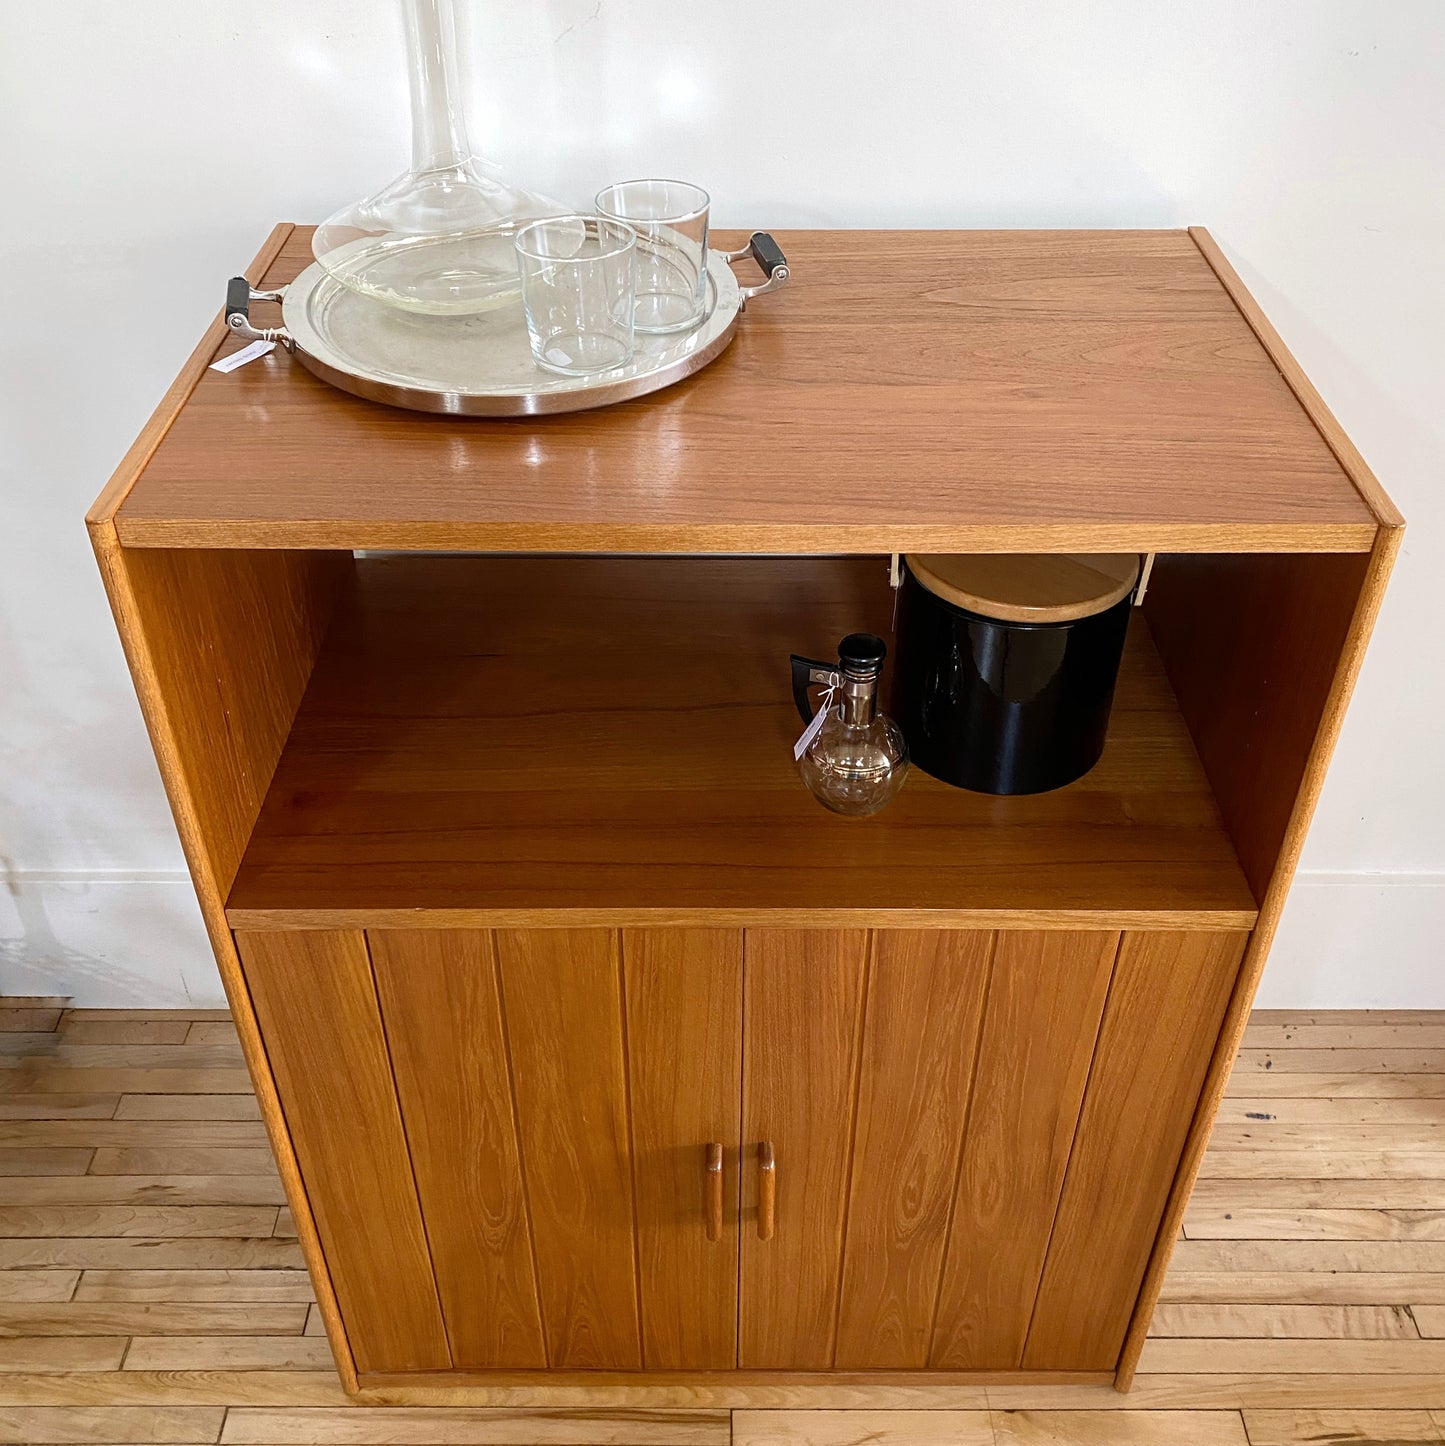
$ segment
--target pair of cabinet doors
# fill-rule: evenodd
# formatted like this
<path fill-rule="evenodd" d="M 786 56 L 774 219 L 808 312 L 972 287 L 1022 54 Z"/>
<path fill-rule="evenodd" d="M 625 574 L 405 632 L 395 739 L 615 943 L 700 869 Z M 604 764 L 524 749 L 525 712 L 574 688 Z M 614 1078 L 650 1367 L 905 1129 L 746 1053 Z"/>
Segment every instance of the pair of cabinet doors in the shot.
<path fill-rule="evenodd" d="M 448 1369 L 1111 1370 L 1117 1358 L 1247 936 L 1238 933 L 876 930 L 533 929 L 517 931 L 294 931 L 237 934 L 237 943 L 358 1370 L 364 1373 Z"/>

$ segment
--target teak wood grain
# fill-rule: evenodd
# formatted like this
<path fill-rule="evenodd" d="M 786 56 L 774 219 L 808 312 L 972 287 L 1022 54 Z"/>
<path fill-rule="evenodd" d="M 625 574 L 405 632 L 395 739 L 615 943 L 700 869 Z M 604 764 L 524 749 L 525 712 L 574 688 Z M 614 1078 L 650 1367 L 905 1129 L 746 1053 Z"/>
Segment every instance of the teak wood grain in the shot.
<path fill-rule="evenodd" d="M 169 563 L 147 564 L 152 554 L 129 552 L 118 544 L 113 515 L 151 449 L 203 370 L 210 348 L 203 346 L 191 360 L 89 514 L 89 531 L 239 1035 L 248 1070 L 289 1199 L 342 1380 L 355 1387 L 355 1367 L 252 1005 L 222 906 L 247 832 L 268 782 L 326 625 L 337 584 L 351 563 L 341 556 L 282 554 L 221 554 L 209 568 L 179 555 Z M 279 228 L 256 264 L 260 268 L 285 237 Z M 206 762 L 213 737 L 221 736 L 216 767 Z M 174 1074 L 175 1087 L 188 1087 Z"/>
<path fill-rule="evenodd" d="M 1376 520 L 1195 243 L 1185 231 L 784 232 L 793 274 L 787 289 L 751 305 L 729 350 L 705 372 L 662 394 L 601 411 L 531 421 L 465 421 L 408 413 L 345 396 L 305 372 L 281 351 L 233 374 L 204 373 L 120 507 L 116 522 L 125 545 L 606 551 L 965 551 L 1368 550 Z M 288 282 L 311 260 L 305 227 L 291 232 L 265 283 Z"/>
<path fill-rule="evenodd" d="M 738 1364 L 744 1368 L 831 1369 L 835 1348 L 860 1041 L 870 940 L 867 930 L 759 930 L 747 931 L 744 1010 L 743 1151 L 744 1207 L 741 1231 Z M 776 1159 L 776 1227 L 770 1239 L 760 1239 L 756 1224 L 758 1173 L 754 1149 L 765 1142 Z"/>
<path fill-rule="evenodd" d="M 339 590 L 352 569 L 351 559 L 335 554 L 298 552 L 208 552 L 142 550 L 124 552 L 123 563 L 136 606 L 146 621 L 149 664 L 168 700 L 168 722 L 177 734 L 174 768 L 204 822 L 199 844 L 223 895 L 229 889 L 322 643 Z"/>
<path fill-rule="evenodd" d="M 596 930 L 497 931 L 496 941 L 513 1076 L 524 1177 L 536 1247 L 537 1272 L 549 1365 L 561 1368 L 641 1368 L 642 1356 L 620 943 L 614 931 Z"/>
<path fill-rule="evenodd" d="M 429 925 L 842 923 L 1015 925 L 1249 927 L 1256 911 L 1184 725 L 1139 619 L 1126 654 L 1104 757 L 1087 777 L 1054 793 L 999 799 L 952 788 L 916 771 L 888 811 L 861 823 L 822 811 L 799 782 L 790 749 L 799 727 L 786 680 L 790 650 L 823 657 L 845 633 L 867 626 L 888 634 L 891 602 L 884 559 L 397 558 L 359 560 L 354 590 L 338 609 L 228 903 L 236 927 L 384 926 L 412 922 L 423 908 Z"/>
<path fill-rule="evenodd" d="M 1144 608 L 1159 653 L 1255 897 L 1263 901 L 1272 881 L 1370 565 L 1370 556 L 1192 555 L 1157 559 Z"/>
<path fill-rule="evenodd" d="M 839 1369 L 877 1368 L 917 1369 L 927 1366 L 952 1199 L 974 1071 L 974 1058 L 995 938 L 980 931 L 906 931 L 875 932 L 869 972 L 853 1139 L 836 1347 L 833 1364 Z"/>
<path fill-rule="evenodd" d="M 1121 1391 L 1130 1387 L 1194 1181 L 1201 1168 L 1211 1124 L 1224 1096 L 1231 1068 L 1285 903 L 1330 760 L 1403 535 L 1403 525 L 1387 500 L 1374 500 L 1383 518 L 1362 579 L 1351 605 L 1349 622 L 1308 738 L 1305 761 L 1255 929 L 1250 938 L 1144 1278 L 1117 1369 L 1116 1384 Z M 1335 608 L 1325 608 L 1322 613 L 1324 627 L 1335 627 Z M 1297 739 L 1301 730 L 1297 719 L 1287 720 L 1288 733 Z M 1379 486 L 1362 481 L 1363 495 L 1373 497 Z M 1271 745 L 1268 733 L 1250 737 L 1259 746 Z M 1227 689 L 1222 700 L 1226 710 L 1236 706 Z M 1200 719 L 1196 708 L 1195 726 L 1203 728 L 1209 710 Z M 1241 853 L 1251 853 L 1250 841 L 1241 838 Z"/>
<path fill-rule="evenodd" d="M 281 934 L 238 934 L 237 941 L 281 1098 L 339 1298 L 351 1348 L 360 1370 L 445 1369 L 451 1361 L 364 936 L 353 931 Z"/>
<path fill-rule="evenodd" d="M 333 1279 L 353 1270 L 355 1249 L 323 1254 L 297 1152 L 329 1148 L 283 1113 L 276 1089 L 294 1045 L 280 1024 L 263 1032 L 222 909 L 261 839 L 256 815 L 296 814 L 279 831 L 264 903 L 233 921 L 243 927 L 347 929 L 351 994 L 340 1015 L 301 1012 L 320 1044 L 372 1077 L 363 1108 L 384 1119 L 361 1172 L 409 1169 L 359 928 L 428 924 L 442 953 L 467 949 L 456 930 L 541 924 L 603 937 L 617 963 L 610 999 L 585 1021 L 571 1007 L 590 1121 L 627 1134 L 621 1161 L 585 1155 L 609 1213 L 600 1230 L 563 1241 L 563 1270 L 594 1254 L 619 1267 L 606 1291 L 649 1367 L 658 1322 L 677 1324 L 675 1284 L 651 1272 L 667 1303 L 649 1314 L 643 1249 L 691 1261 L 697 1239 L 645 1218 L 687 1209 L 686 1149 L 652 1163 L 639 1145 L 698 1124 L 664 1082 L 699 1066 L 634 1046 L 685 1003 L 661 990 L 636 1022 L 621 925 L 765 925 L 857 935 L 856 925 L 998 929 L 996 953 L 1029 949 L 1029 929 L 1148 930 L 1126 941 L 1123 959 L 1204 951 L 1201 979 L 1224 967 L 1204 936 L 1160 931 L 1256 928 L 1219 1030 L 1208 1020 L 1164 1063 L 1146 1054 L 1168 1028 L 1109 1036 L 1129 971 L 1117 974 L 1059 1210 L 1030 1343 L 1054 1363 L 1084 1353 L 1128 1386 L 1399 538 L 1399 515 L 1207 232 L 803 235 L 792 289 L 752 308 L 736 344 L 715 369 L 660 399 L 544 426 L 455 423 L 385 411 L 327 391 L 279 354 L 228 379 L 204 370 L 224 333 L 218 321 L 179 377 L 87 519 L 292 1208 L 120 1204 L 187 1159 L 205 1170 L 186 1199 L 220 1200 L 228 1180 L 247 1198 L 280 1198 L 198 1137 L 156 1157 L 122 1159 L 130 1115 L 105 1126 L 110 1174 L 16 1181 L 0 1227 L 111 1233 L 179 1264 L 198 1231 L 269 1232 L 280 1249 L 301 1246 L 348 1390 L 370 1346 L 339 1314 Z M 525 594 L 476 590 L 477 573 L 396 588 L 361 563 L 362 588 L 322 645 L 352 547 L 825 551 L 919 549 L 1163 552 L 1146 609 L 1164 669 L 1137 617 L 1105 762 L 1077 788 L 1036 800 L 959 801 L 915 777 L 876 904 L 830 904 L 818 859 L 844 858 L 848 885 L 875 877 L 810 804 L 785 769 L 724 811 L 692 810 L 687 784 L 724 793 L 710 769 L 739 739 L 737 724 L 773 718 L 777 735 L 740 730 L 765 770 L 797 729 L 785 699 L 771 701 L 785 651 L 825 652 L 841 632 L 886 619 L 887 594 L 847 570 L 878 563 L 741 564 L 775 570 L 752 577 L 696 558 L 612 597 L 581 569 Z M 901 1320 L 934 1248 L 936 1208 L 872 1197 L 856 1168 L 874 1148 L 861 1104 L 872 983 L 867 966 L 846 1046 L 852 1077 L 846 1160 L 829 1166 L 842 1205 L 832 1264 L 812 1262 L 835 1311 L 829 1329 L 836 1361 L 853 1317 L 841 1311 L 854 1270 L 845 1246 L 903 1219 L 916 1247 L 891 1262 L 879 1296 Z M 80 1089 L 75 1117 L 46 1127 L 87 1127 L 119 1091 L 244 1088 L 244 1075 L 213 1065 L 159 1070 L 100 1038 L 64 1046 L 28 1075 L 17 1128 Z M 1244 1227 L 1417 1234 L 1418 1196 L 1309 1195 L 1294 1217 L 1241 1194 Z M 1357 1150 L 1349 1139 L 1279 1156 L 1286 1169 L 1423 1181 L 1425 1139 Z M 1429 1104 L 1431 1074 L 1281 1074 L 1275 1091 L 1306 1100 L 1326 1086 L 1361 1103 Z M 1126 1191 L 1114 1121 L 1100 1100 L 1143 1112 L 1155 1133 L 1127 1156 L 1139 1173 Z M 1211 1188 L 1265 1169 L 1249 1142 L 1229 1141 L 1208 1166 Z M 250 274 L 293 275 L 308 241 L 279 227 Z M 1217 1001 L 1175 979 L 1161 1004 L 1168 1025 Z M 57 1262 L 75 1242 L 28 1239 L 23 1264 Z M 707 1073 L 722 1081 L 727 1037 L 703 1032 Z M 1055 1141 L 1077 1074 L 1060 1057 Z M 419 1332 L 448 1359 L 440 1305 Z M 1296 1351 L 1290 1369 L 1338 1369 L 1337 1357 Z M 556 883 L 581 865 L 590 894 L 568 899 Z M 598 634 L 662 666 L 620 665 Z M 277 957 L 307 958 L 307 936 L 276 938 Z M 546 1373 L 471 1378 L 539 1390 Z M 620 778 L 588 759 L 634 749 Z M 1259 1277 L 1259 1300 L 1277 1300 L 1292 1278 Z M 430 875 L 441 873 L 440 908 L 417 908 Z M 494 628 L 524 645 L 488 660 Z M 658 877 L 658 894 L 640 900 L 620 886 Z M 1165 1343 L 1185 1361 L 1214 1364 L 1189 1342 Z M 923 877 L 925 886 L 900 907 L 899 879 Z M 414 1258 L 420 1210 L 403 1206 Z M 1096 1250 L 1090 1218 L 1117 1224 Z M 353 870 L 363 887 L 329 909 Z M 419 1382 L 466 1379 L 435 1366 Z M 388 899 L 387 851 L 401 853 Z"/>
<path fill-rule="evenodd" d="M 526 1211 L 512 1087 L 493 945 L 490 935 L 461 931 L 373 931 L 368 938 L 385 1031 L 454 1366 L 459 1369 L 544 1367 L 547 1363 L 534 1264 L 535 1248 Z"/>
<path fill-rule="evenodd" d="M 1020 1367 L 1119 941 L 1117 933 L 1009 931 L 997 935 L 967 1127 L 928 1363 L 935 1368 L 988 1370 Z"/>
<path fill-rule="evenodd" d="M 1027 1369 L 1046 1361 L 1052 1369 L 1109 1369 L 1117 1362 L 1203 1080 L 1235 981 L 1247 936 L 1241 933 L 1126 934 L 1119 950 L 1022 1362 Z"/>
<path fill-rule="evenodd" d="M 644 1365 L 652 1369 L 721 1369 L 735 1367 L 737 1357 L 739 1153 L 742 1081 L 743 937 L 741 930 L 624 930 L 623 947 L 632 1160 L 637 1216 L 637 1247 Z M 721 1222 L 717 1240 L 709 1239 L 705 1217 L 706 1147 L 722 1146 Z"/>
<path fill-rule="evenodd" d="M 1128 1271 L 1080 1284 L 1079 1236 L 1099 1259 L 1142 1260 L 1175 1158 L 1217 1013 L 1219 945 L 1238 936 L 1146 935 L 1127 943 L 1093 1080 L 1090 1108 L 1074 1127 L 1118 937 L 1110 933 L 819 931 L 532 930 L 499 934 L 505 996 L 489 1006 L 487 937 L 458 931 L 374 934 L 380 997 L 455 1361 L 468 1338 L 483 1369 L 497 1354 L 487 1318 L 531 1286 L 525 1240 L 479 1237 L 468 1173 L 527 1182 L 544 1319 L 557 1321 L 546 1359 L 582 1355 L 594 1369 L 1017 1370 L 1031 1319 L 1034 1340 L 1087 1333 L 1108 1287 L 1127 1316 Z M 476 1041 L 513 1078 L 522 1138 L 517 1154 L 481 1139 L 466 1118 L 474 1056 L 446 1030 Z M 709 1139 L 735 1164 L 740 1095 L 742 1156 L 750 1182 L 738 1273 L 737 1196 L 729 1185 L 722 1240 L 706 1239 L 702 1172 Z M 776 1231 L 762 1239 L 754 1150 L 765 1142 L 779 1163 Z M 329 1247 L 340 1280 L 366 1264 L 342 1238 Z M 1132 1176 L 1120 1175 L 1115 1113 L 1137 1120 L 1127 1142 Z M 1055 1231 L 1055 1209 L 1072 1143 L 1075 1174 Z M 1040 1289 L 1046 1249 L 1073 1237 Z M 593 1322 L 622 1319 L 621 1335 L 600 1343 Z M 494 1281 L 509 1252 L 522 1287 Z M 1146 1023 L 1154 1030 L 1154 1057 L 1131 1036 Z M 507 1105 L 497 1101 L 492 1134 L 508 1135 Z M 270 937 L 274 949 L 317 936 L 284 932 Z M 428 1022 L 454 1000 L 445 1030 Z M 1177 938 L 1206 947 L 1170 952 Z M 1030 1368 L 1058 1369 L 1044 1353 Z"/>
<path fill-rule="evenodd" d="M 1383 529 L 1392 530 L 1404 527 L 1403 517 L 1300 365 L 1228 260 L 1218 242 L 1205 227 L 1188 228 L 1193 241 L 1232 299 L 1328 446 Z"/>

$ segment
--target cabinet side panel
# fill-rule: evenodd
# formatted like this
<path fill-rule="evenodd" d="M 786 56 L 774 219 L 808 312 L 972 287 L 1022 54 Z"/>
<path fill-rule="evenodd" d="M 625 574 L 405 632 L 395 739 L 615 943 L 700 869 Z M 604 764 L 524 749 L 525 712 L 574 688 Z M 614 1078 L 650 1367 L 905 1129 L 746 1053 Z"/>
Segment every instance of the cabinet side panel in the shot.
<path fill-rule="evenodd" d="M 1129 1389 L 1185 1210 L 1234 1061 L 1326 771 L 1403 534 L 1402 526 L 1382 526 L 1377 535 L 1355 608 L 1308 753 L 1308 757 L 1279 854 L 1239 975 L 1141 1289 L 1116 1373 L 1116 1388 Z"/>
<path fill-rule="evenodd" d="M 1116 1364 L 1234 982 L 1247 936 L 1243 933 L 1126 933 L 1119 951 L 1023 1359 L 1025 1370 L 1104 1370 Z"/>
<path fill-rule="evenodd" d="M 492 937 L 472 931 L 371 931 L 368 938 L 385 1030 L 453 1360 L 456 1369 L 534 1368 L 546 1365 L 529 1225 L 527 1221 Z"/>
<path fill-rule="evenodd" d="M 920 1369 L 926 1366 L 965 1122 L 993 938 L 988 932 L 886 930 L 875 933 L 863 1039 L 835 1366 L 839 1369 Z"/>
<path fill-rule="evenodd" d="M 745 936 L 743 1147 L 744 1210 L 741 1226 L 739 1328 L 739 1365 L 745 1368 L 814 1370 L 832 1368 L 834 1355 L 848 1180 L 869 937 L 864 930 L 747 930 Z M 770 1143 L 775 1157 L 775 1231 L 770 1239 L 759 1238 L 757 1145 Z"/>
<path fill-rule="evenodd" d="M 741 1109 L 742 931 L 660 929 L 623 932 L 628 1056 L 644 1366 L 649 1369 L 726 1369 L 736 1366 L 738 1247 L 738 1147 Z M 707 1144 L 722 1146 L 722 1228 L 716 1241 L 707 1239 Z"/>
<path fill-rule="evenodd" d="M 350 553 L 177 550 L 130 550 L 124 554 L 134 605 L 145 633 L 154 685 L 163 694 L 174 736 L 175 762 L 196 815 L 200 838 L 222 898 L 229 890 L 308 681 L 340 586 L 354 566 Z"/>
<path fill-rule="evenodd" d="M 1022 1358 L 1119 943 L 1117 932 L 1000 932 L 993 962 L 967 1130 L 929 1365 L 938 1370 L 1017 1370 Z"/>
<path fill-rule="evenodd" d="M 364 937 L 360 932 L 237 933 L 236 939 L 282 1104 L 359 1371 L 436 1370 L 451 1364 Z"/>
<path fill-rule="evenodd" d="M 1160 556 L 1152 574 L 1143 611 L 1256 901 L 1262 903 L 1285 847 L 1286 835 L 1371 562 L 1369 554 L 1209 554 Z"/>
<path fill-rule="evenodd" d="M 91 538 L 227 996 L 342 1382 L 348 1390 L 356 1390 L 356 1369 L 271 1070 L 223 904 L 235 864 L 228 850 L 218 848 L 217 812 L 235 808 L 235 796 L 216 783 L 206 766 L 205 739 L 195 726 L 191 710 L 206 707 L 192 695 L 206 673 L 203 656 L 177 667 L 176 614 L 184 614 L 184 601 L 157 587 L 149 555 L 120 548 L 108 511 L 124 494 L 126 483 L 120 472 L 89 518 Z M 310 606 L 302 608 L 295 621 L 297 646 L 303 648 L 309 672 L 337 588 L 353 564 L 347 557 L 308 560 Z M 275 754 L 263 753 L 255 758 L 257 799 L 275 767 Z M 193 634 L 192 649 L 202 654 L 225 640 Z"/>
<path fill-rule="evenodd" d="M 640 1368 L 641 1354 L 620 951 L 617 933 L 607 930 L 534 929 L 496 933 L 505 1026 L 510 1047 L 523 1171 L 536 1247 L 538 1281 L 549 1362 L 554 1369 Z"/>

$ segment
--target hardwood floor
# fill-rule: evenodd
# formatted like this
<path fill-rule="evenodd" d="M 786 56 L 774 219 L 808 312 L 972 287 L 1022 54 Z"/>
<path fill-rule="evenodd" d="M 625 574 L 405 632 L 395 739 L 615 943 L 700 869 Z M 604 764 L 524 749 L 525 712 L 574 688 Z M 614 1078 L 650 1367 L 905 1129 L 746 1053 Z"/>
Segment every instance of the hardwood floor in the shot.
<path fill-rule="evenodd" d="M 1445 1443 L 1445 1013 L 1256 1013 L 1250 1025 L 1132 1394 L 1103 1387 L 779 1387 L 745 1394 L 733 1388 L 547 1387 L 544 1395 L 496 1389 L 481 1406 L 357 1407 L 337 1383 L 233 1031 L 224 1012 L 69 1011 L 61 999 L 0 999 L 0 1443 L 19 1443 L 488 1443 L 492 1446 L 729 1446 L 922 1446 L 1281 1446 L 1304 1442 Z"/>

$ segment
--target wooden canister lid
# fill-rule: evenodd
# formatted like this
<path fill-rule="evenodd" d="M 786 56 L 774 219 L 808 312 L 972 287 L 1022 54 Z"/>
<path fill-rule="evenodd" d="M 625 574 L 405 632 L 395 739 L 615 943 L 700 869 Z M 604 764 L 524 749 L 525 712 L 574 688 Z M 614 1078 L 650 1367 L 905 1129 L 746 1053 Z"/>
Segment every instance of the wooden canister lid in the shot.
<path fill-rule="evenodd" d="M 1025 623 L 1050 623 L 1076 620 L 1103 612 L 1128 595 L 1137 583 L 1141 558 L 1133 553 L 1112 555 L 1030 554 L 905 555 L 908 569 L 927 590 L 955 606 L 991 619 Z"/>

